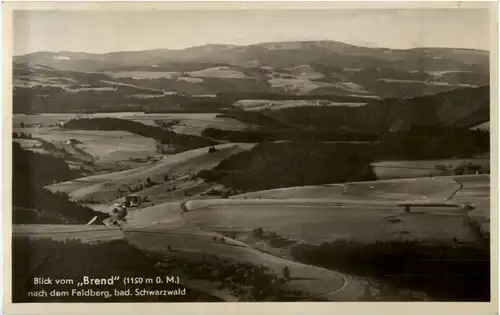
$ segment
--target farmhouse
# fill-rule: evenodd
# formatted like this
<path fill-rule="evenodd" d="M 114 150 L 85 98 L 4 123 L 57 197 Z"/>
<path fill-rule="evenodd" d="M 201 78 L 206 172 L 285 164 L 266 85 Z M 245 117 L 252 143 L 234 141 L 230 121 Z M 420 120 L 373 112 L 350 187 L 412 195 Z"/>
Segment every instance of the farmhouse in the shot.
<path fill-rule="evenodd" d="M 125 196 L 125 202 L 126 206 L 130 207 L 137 206 L 139 205 L 140 201 L 141 201 L 139 196 Z"/>
<path fill-rule="evenodd" d="M 170 144 L 163 144 L 159 142 L 157 142 L 156 147 L 156 152 L 162 154 L 175 154 L 176 152 L 176 148 L 174 145 Z"/>
<path fill-rule="evenodd" d="M 489 172 L 487 169 L 482 166 L 477 164 L 473 164 L 469 162 L 465 162 L 467 163 L 463 163 L 457 167 L 454 171 L 456 175 L 483 174 L 488 174 Z"/>

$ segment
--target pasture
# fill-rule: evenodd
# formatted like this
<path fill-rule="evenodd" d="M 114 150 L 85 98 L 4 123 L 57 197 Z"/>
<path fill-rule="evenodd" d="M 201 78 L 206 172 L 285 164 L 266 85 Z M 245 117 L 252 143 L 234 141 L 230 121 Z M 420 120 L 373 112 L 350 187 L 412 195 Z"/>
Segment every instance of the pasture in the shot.
<path fill-rule="evenodd" d="M 254 79 L 249 77 L 242 72 L 235 69 L 232 69 L 228 67 L 215 67 L 213 68 L 208 68 L 201 70 L 189 72 L 190 77 L 200 78 L 207 77 L 212 78 L 235 79 Z"/>
<path fill-rule="evenodd" d="M 247 99 L 249 100 L 240 100 L 234 103 L 233 106 L 252 111 L 265 110 L 278 110 L 286 108 L 301 107 L 307 107 L 330 106 L 339 106 L 356 107 L 365 105 L 367 103 L 345 102 L 337 102 L 321 100 L 265 100 L 261 99 L 255 100 Z"/>
<path fill-rule="evenodd" d="M 446 210 L 441 212 L 437 209 L 427 209 L 417 212 L 403 213 L 402 207 L 378 205 L 357 205 L 345 204 L 324 206 L 314 205 L 242 205 L 236 207 L 232 206 L 216 205 L 188 211 L 182 215 L 187 221 L 205 230 L 224 231 L 250 231 L 258 228 L 275 233 L 299 243 L 306 243 L 312 245 L 316 245 L 337 240 L 345 240 L 356 241 L 369 244 L 375 241 L 416 240 L 431 243 L 446 243 L 451 244 L 455 241 L 470 243 L 476 242 L 476 236 L 465 223 L 465 214 L 458 210 L 454 211 Z"/>
<path fill-rule="evenodd" d="M 187 252 L 200 257 L 204 255 L 215 255 L 230 264 L 243 263 L 249 263 L 256 266 L 264 266 L 277 274 L 281 274 L 284 266 L 289 268 L 293 278 L 284 285 L 288 290 L 295 290 L 307 293 L 306 297 L 317 296 L 324 296 L 328 300 L 356 300 L 362 298 L 367 283 L 333 271 L 280 258 L 255 249 L 237 241 L 227 238 L 225 243 L 215 242 L 213 238 L 220 238 L 220 234 L 213 232 L 208 232 L 193 230 L 172 230 L 170 225 L 157 224 L 148 226 L 132 226 L 124 228 L 125 238 L 133 245 L 144 250 L 160 253 L 164 255 L 183 255 Z M 175 251 L 167 254 L 165 250 L 168 245 Z"/>
<path fill-rule="evenodd" d="M 84 243 L 91 243 L 116 240 L 124 238 L 118 227 L 109 227 L 94 225 L 84 226 L 86 225 L 56 225 L 30 224 L 22 225 L 13 225 L 13 239 L 27 237 L 33 240 L 48 239 L 55 241 L 64 241 L 68 239 L 78 240 Z"/>
<path fill-rule="evenodd" d="M 126 119 L 142 123 L 143 124 L 157 126 L 156 121 L 165 121 L 169 122 L 174 121 L 178 122 L 171 127 L 173 131 L 182 134 L 200 135 L 204 129 L 211 128 L 215 128 L 223 130 L 242 130 L 246 128 L 247 124 L 235 119 L 227 117 L 216 117 L 220 114 L 214 113 L 151 113 L 129 112 L 117 112 L 115 113 L 76 114 L 50 114 L 28 115 L 19 114 L 14 115 L 13 122 L 14 131 L 20 131 L 21 123 L 25 126 L 38 125 L 47 126 L 66 122 L 72 119 L 79 118 L 100 118 L 105 117 Z"/>
<path fill-rule="evenodd" d="M 463 175 L 461 176 L 449 176 L 422 178 L 414 178 L 345 183 L 328 185 L 294 187 L 259 191 L 233 196 L 232 199 L 255 200 L 261 199 L 290 200 L 343 200 L 359 202 L 376 202 L 417 201 L 428 202 L 432 201 L 441 202 L 472 203 L 477 206 L 475 212 L 480 210 L 489 217 L 490 175 Z"/>
<path fill-rule="evenodd" d="M 106 71 L 105 74 L 115 79 L 128 78 L 139 80 L 148 80 L 167 79 L 182 80 L 194 83 L 202 83 L 204 77 L 211 78 L 234 79 L 245 79 L 250 78 L 240 71 L 226 67 L 216 67 L 212 68 L 208 68 L 200 70 L 188 72 L 162 71 Z"/>
<path fill-rule="evenodd" d="M 40 147 L 47 152 L 71 161 L 92 162 L 93 165 L 112 169 L 121 169 L 136 165 L 132 161 L 138 159 L 146 160 L 156 158 L 160 155 L 156 151 L 156 143 L 153 139 L 147 138 L 122 131 L 67 130 L 53 127 L 45 128 L 22 128 L 18 127 L 13 130 L 16 132 L 31 134 L 34 139 L 21 139 L 17 140 L 27 149 L 36 151 L 38 148 L 30 149 L 29 146 L 34 147 Z M 71 144 L 65 143 L 71 139 L 77 140 L 77 144 Z M 45 147 L 41 141 L 46 143 Z"/>
<path fill-rule="evenodd" d="M 15 138 L 14 137 L 13 141 L 19 143 L 23 149 L 28 149 L 37 148 L 41 146 L 41 142 L 39 140 L 35 139 L 34 139 Z"/>
<path fill-rule="evenodd" d="M 351 243 L 357 246 L 375 246 L 376 242 L 400 244 L 407 242 L 416 242 L 422 251 L 433 246 L 451 248 L 482 248 L 482 243 L 471 221 L 478 220 L 471 215 L 480 207 L 484 213 L 489 208 L 486 202 L 477 201 L 488 201 L 489 176 L 485 175 L 460 176 L 349 183 L 343 184 L 289 188 L 258 192 L 237 196 L 231 199 L 192 200 L 185 203 L 167 203 L 140 210 L 132 215 L 129 222 L 130 229 L 136 230 L 131 237 L 138 246 L 161 250 L 167 244 L 175 249 L 199 254 L 208 252 L 230 260 L 249 261 L 269 266 L 279 263 L 288 265 L 291 255 L 305 246 Z M 450 203 L 461 203 L 460 194 L 475 199 L 476 210 L 470 211 L 456 207 L 445 207 Z M 307 265 L 290 267 L 292 274 L 299 274 L 309 278 L 316 278 L 316 274 L 309 273 Z M 413 207 L 411 212 L 406 213 L 401 205 L 408 201 L 421 203 L 427 206 Z M 213 241 L 213 233 L 225 235 L 228 246 Z M 342 294 L 350 291 L 345 288 L 327 296 L 335 300 Z M 310 291 L 311 282 L 302 280 L 303 290 Z M 481 229 L 485 230 L 490 226 L 485 217 L 477 221 L 486 226 Z M 259 257 L 252 254 L 254 247 L 266 255 Z M 188 229 L 198 231 L 191 242 Z M 388 300 L 403 291 L 396 288 Z M 264 237 L 259 238 L 255 233 L 260 228 Z M 355 286 L 354 292 L 359 292 L 359 286 Z M 341 255 L 340 260 L 349 258 Z"/>
<path fill-rule="evenodd" d="M 81 115 L 69 114 L 47 114 L 43 113 L 43 114 L 32 115 L 18 114 L 13 114 L 13 126 L 14 132 L 18 128 L 23 124 L 27 126 L 34 125 L 54 125 L 59 123 L 63 123 L 72 119 L 76 118 Z"/>
<path fill-rule="evenodd" d="M 123 230 L 125 239 L 136 248 L 170 259 L 202 260 L 208 255 L 214 255 L 226 264 L 233 265 L 247 264 L 266 267 L 271 273 L 282 274 L 284 265 L 289 268 L 293 279 L 282 284 L 284 289 L 302 293 L 301 299 L 318 298 L 335 301 L 364 300 L 368 291 L 371 299 L 380 294 L 379 288 L 363 278 L 350 275 L 349 268 L 339 269 L 347 273 L 339 272 L 292 260 L 291 255 L 305 246 L 351 243 L 357 246 L 372 246 L 375 242 L 393 242 L 403 244 L 407 241 L 417 241 L 422 250 L 427 246 L 448 246 L 452 248 L 476 248 L 479 236 L 470 224 L 470 211 L 457 207 L 446 207 L 446 203 L 455 202 L 462 203 L 464 198 L 477 201 L 489 199 L 489 175 L 469 175 L 463 176 L 425 178 L 351 183 L 279 189 L 250 193 L 230 199 L 193 200 L 186 202 L 169 202 L 130 211 L 128 221 Z M 222 144 L 219 148 L 220 155 L 210 159 L 202 149 L 190 151 L 173 156 L 172 161 L 164 161 L 134 170 L 85 178 L 87 186 L 76 190 L 77 193 L 98 194 L 112 187 L 118 187 L 122 180 L 133 181 L 139 176 L 148 176 L 159 170 L 181 175 L 201 164 L 203 168 L 238 149 Z M 64 229 L 38 227 L 33 229 L 18 226 L 17 235 L 30 234 L 59 239 L 69 238 L 74 234 L 83 240 L 92 242 L 98 238 L 117 238 L 116 230 L 84 228 L 68 227 Z M 409 201 L 420 202 L 424 200 L 442 204 L 413 207 L 411 212 L 404 212 L 401 204 Z M 175 183 L 181 187 L 197 186 L 203 183 L 179 176 Z M 171 183 L 165 182 L 140 192 L 146 194 L 161 194 L 161 190 Z M 263 232 L 264 238 L 259 239 L 254 232 L 259 229 Z M 401 293 L 396 288 L 388 300 Z M 92 229 L 99 237 L 86 236 Z M 486 203 L 474 202 L 474 206 L 485 207 Z M 347 259 L 352 256 L 339 256 L 339 260 Z M 64 187 L 64 182 L 51 187 Z"/>
<path fill-rule="evenodd" d="M 130 78 L 138 80 L 147 79 L 145 80 L 165 79 L 169 79 L 176 78 L 180 74 L 177 72 L 155 71 L 132 71 L 126 70 L 128 71 L 107 71 L 103 73 L 115 79 L 126 78 Z"/>
<path fill-rule="evenodd" d="M 296 187 L 248 193 L 223 200 L 191 201 L 187 203 L 188 208 L 194 210 L 183 214 L 188 221 L 206 228 L 221 229 L 230 229 L 247 231 L 257 228 L 267 229 L 285 237 L 314 244 L 343 238 L 354 239 L 364 242 L 376 240 L 411 239 L 448 242 L 453 243 L 455 239 L 464 242 L 476 242 L 476 235 L 467 223 L 470 219 L 483 223 L 489 222 L 489 175 L 469 175 L 461 176 L 392 180 L 316 186 Z M 403 208 L 397 205 L 403 201 L 472 204 L 476 209 L 468 213 L 460 209 L 436 207 L 415 207 L 411 213 L 403 213 Z"/>
<path fill-rule="evenodd" d="M 252 144 L 226 144 L 215 146 L 217 152 L 209 153 L 207 147 L 165 157 L 157 162 L 130 170 L 87 177 L 48 186 L 51 191 L 60 191 L 68 193 L 73 199 L 91 203 L 90 206 L 98 210 L 102 209 L 102 204 L 108 204 L 132 193 L 130 189 L 138 190 L 140 195 L 145 195 L 151 198 L 162 200 L 169 197 L 181 198 L 185 197 L 185 192 L 194 193 L 200 193 L 209 187 L 202 186 L 204 182 L 197 182 L 190 177 L 202 170 L 212 168 L 225 158 L 231 155 L 251 148 Z M 151 184 L 146 183 L 149 177 Z M 202 187 L 200 192 L 198 186 Z"/>
<path fill-rule="evenodd" d="M 168 203 L 143 209 L 130 216 L 129 223 L 125 228 L 125 238 L 130 242 L 141 249 L 165 254 L 165 250 L 169 245 L 174 251 L 168 255 L 178 256 L 187 253 L 200 256 L 208 254 L 212 254 L 232 263 L 250 263 L 257 266 L 262 265 L 268 267 L 277 274 L 281 274 L 284 266 L 288 266 L 295 279 L 285 284 L 289 288 L 306 292 L 310 295 L 331 294 L 330 298 L 334 300 L 342 296 L 347 299 L 357 299 L 363 294 L 364 284 L 352 279 L 348 276 L 324 269 L 294 262 L 264 253 L 236 240 L 225 237 L 224 243 L 214 241 L 214 237 L 218 239 L 222 236 L 217 232 L 203 231 L 199 230 L 184 218 L 181 214 L 181 209 L 178 203 Z M 347 287 L 349 294 L 343 292 Z"/>
<path fill-rule="evenodd" d="M 308 65 L 300 65 L 295 67 L 285 69 L 281 71 L 273 69 L 268 69 L 268 81 L 273 89 L 282 90 L 289 92 L 294 92 L 298 94 L 306 94 L 317 89 L 324 88 L 339 91 L 345 93 L 365 95 L 370 95 L 370 93 L 360 86 L 352 82 L 341 82 L 346 80 L 341 77 L 331 80 L 323 74 L 318 72 Z"/>
<path fill-rule="evenodd" d="M 363 200 L 417 200 L 428 199 L 445 200 L 461 187 L 452 177 L 434 177 L 432 178 L 420 178 L 400 179 L 377 181 L 355 182 L 316 186 L 307 186 L 276 189 L 253 192 L 232 197 L 235 198 L 263 198 L 286 199 L 292 198 L 301 199 L 329 199 L 352 200 L 356 201 Z"/>
<path fill-rule="evenodd" d="M 409 80 L 394 79 L 384 78 L 380 78 L 379 81 L 386 83 L 397 83 L 395 84 L 402 83 L 410 83 L 426 85 L 431 86 L 438 86 L 469 87 L 478 87 L 477 85 L 465 84 L 454 84 L 446 82 L 434 81 Z"/>
<path fill-rule="evenodd" d="M 476 157 L 478 158 L 450 159 L 426 160 L 410 160 L 388 161 L 378 161 L 371 164 L 377 177 L 382 180 L 397 178 L 422 177 L 436 176 L 449 175 L 453 175 L 453 169 L 464 162 L 470 162 L 474 164 L 477 164 L 489 169 L 490 162 L 490 158 Z"/>

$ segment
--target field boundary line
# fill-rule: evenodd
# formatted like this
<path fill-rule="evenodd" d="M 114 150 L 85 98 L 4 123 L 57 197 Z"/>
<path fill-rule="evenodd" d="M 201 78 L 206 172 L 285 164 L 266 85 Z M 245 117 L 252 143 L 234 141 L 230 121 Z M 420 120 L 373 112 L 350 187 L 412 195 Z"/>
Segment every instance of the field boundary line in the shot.
<path fill-rule="evenodd" d="M 454 181 L 460 186 L 452 193 L 453 194 L 446 199 L 449 200 L 450 200 L 454 198 L 458 192 L 464 188 L 464 187 L 463 183 L 456 178 L 453 178 L 453 182 Z"/>

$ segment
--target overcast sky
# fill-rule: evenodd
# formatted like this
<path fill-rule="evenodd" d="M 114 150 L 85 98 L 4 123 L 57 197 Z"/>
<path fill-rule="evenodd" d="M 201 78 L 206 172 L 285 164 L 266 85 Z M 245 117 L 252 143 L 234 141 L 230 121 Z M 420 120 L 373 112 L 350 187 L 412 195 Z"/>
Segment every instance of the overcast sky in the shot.
<path fill-rule="evenodd" d="M 357 10 L 344 11 L 336 10 L 250 11 L 89 11 L 15 11 L 14 16 L 14 54 L 18 55 L 37 51 L 68 51 L 97 53 L 128 50 L 142 50 L 160 48 L 178 49 L 207 44 L 231 44 L 244 45 L 262 42 L 312 40 L 335 40 L 363 46 L 395 48 L 432 47 L 445 47 L 468 48 L 489 50 L 489 11 L 477 9 L 435 9 L 431 10 Z"/>

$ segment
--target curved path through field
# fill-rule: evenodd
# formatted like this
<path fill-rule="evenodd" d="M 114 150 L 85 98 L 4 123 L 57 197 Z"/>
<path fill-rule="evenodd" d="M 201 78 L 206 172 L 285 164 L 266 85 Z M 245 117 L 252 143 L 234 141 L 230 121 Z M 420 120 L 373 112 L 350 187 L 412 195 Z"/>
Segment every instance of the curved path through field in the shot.
<path fill-rule="evenodd" d="M 342 238 L 366 241 L 407 238 L 445 242 L 475 242 L 477 236 L 462 222 L 471 212 L 459 206 L 465 203 L 473 203 L 480 218 L 489 215 L 489 176 L 461 176 L 443 178 L 385 181 L 302 187 L 256 192 L 225 199 L 194 200 L 183 202 L 170 202 L 130 212 L 127 223 L 122 229 L 96 226 L 15 225 L 13 233 L 14 237 L 33 237 L 59 239 L 78 238 L 85 242 L 124 239 L 142 250 L 165 254 L 165 249 L 169 246 L 180 253 L 209 254 L 231 261 L 248 263 L 265 266 L 281 274 L 285 265 L 290 269 L 292 277 L 284 286 L 309 294 L 304 299 L 321 299 L 337 301 L 363 300 L 368 286 L 365 281 L 346 274 L 294 261 L 289 257 L 274 255 L 254 245 L 261 241 L 252 238 L 252 230 L 260 228 L 274 233 L 294 243 L 318 244 Z M 410 203 L 418 206 L 410 213 L 404 213 L 402 205 Z M 226 237 L 227 233 L 235 233 L 238 237 Z M 226 242 L 219 242 L 222 237 Z"/>
<path fill-rule="evenodd" d="M 183 216 L 188 209 L 185 202 L 179 203 L 170 203 L 144 209 L 137 213 L 132 215 L 127 225 L 124 229 L 126 238 L 133 244 L 141 248 L 159 252 L 163 251 L 168 246 L 177 250 L 212 254 L 235 261 L 246 262 L 256 265 L 263 265 L 270 268 L 276 273 L 281 274 L 284 267 L 288 267 L 292 275 L 292 280 L 286 283 L 287 287 L 309 293 L 308 299 L 322 297 L 326 299 L 339 301 L 360 299 L 363 295 L 366 284 L 362 281 L 341 273 L 314 266 L 304 264 L 272 255 L 251 247 L 244 243 L 230 238 L 224 237 L 216 231 L 206 231 L 187 221 Z M 214 237 L 218 238 L 223 237 L 226 243 L 214 242 Z"/>

